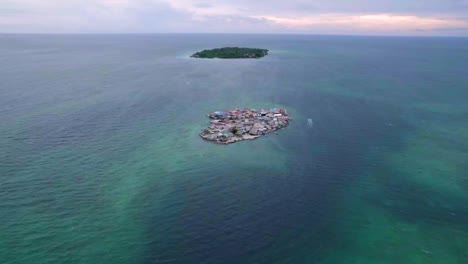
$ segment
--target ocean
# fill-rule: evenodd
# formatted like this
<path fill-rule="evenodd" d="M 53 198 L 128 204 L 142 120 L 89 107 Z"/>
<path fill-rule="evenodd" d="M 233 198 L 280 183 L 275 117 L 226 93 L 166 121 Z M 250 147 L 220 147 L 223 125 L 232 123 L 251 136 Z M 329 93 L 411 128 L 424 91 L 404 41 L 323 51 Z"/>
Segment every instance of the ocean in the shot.
<path fill-rule="evenodd" d="M 0 35 L 0 263 L 114 263 L 360 263 L 468 263 L 468 38 L 437 38 L 280 35 L 154 34 L 150 35 Z M 208 124 L 207 112 L 237 108 L 285 108 L 294 119 L 288 128 L 255 140 L 228 145 L 217 145 L 201 140 L 197 134 Z M 249 60 L 195 59 L 188 56 L 199 50 L 225 46 L 242 46 L 270 49 L 266 58 Z"/>

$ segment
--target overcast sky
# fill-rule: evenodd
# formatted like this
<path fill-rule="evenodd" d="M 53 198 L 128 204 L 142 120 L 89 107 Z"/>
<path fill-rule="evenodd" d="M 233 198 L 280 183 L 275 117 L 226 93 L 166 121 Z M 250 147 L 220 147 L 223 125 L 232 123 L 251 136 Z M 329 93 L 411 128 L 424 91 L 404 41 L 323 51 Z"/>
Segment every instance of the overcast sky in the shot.
<path fill-rule="evenodd" d="M 468 36 L 468 0 L 288 0 L 111 0 L 0 0 L 0 32 L 5 33 L 177 33 L 185 32 L 211 33 L 290 33 L 313 34 L 354 34 L 377 35 L 451 35 Z"/>

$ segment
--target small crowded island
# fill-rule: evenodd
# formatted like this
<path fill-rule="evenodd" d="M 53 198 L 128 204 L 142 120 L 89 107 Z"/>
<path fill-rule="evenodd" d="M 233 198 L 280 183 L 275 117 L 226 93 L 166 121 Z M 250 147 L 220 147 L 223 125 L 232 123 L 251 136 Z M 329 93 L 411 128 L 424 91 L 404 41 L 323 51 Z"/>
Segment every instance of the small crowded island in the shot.
<path fill-rule="evenodd" d="M 267 134 L 278 130 L 287 126 L 292 119 L 288 115 L 286 111 L 287 110 L 275 108 L 266 110 L 267 109 L 262 109 L 258 110 L 245 108 L 246 109 L 236 109 L 228 111 L 218 111 L 208 114 L 210 121 L 208 128 L 202 130 L 199 136 L 208 141 L 220 144 L 229 144 L 245 140 L 250 140 L 255 139 Z"/>
<path fill-rule="evenodd" d="M 267 49 L 251 48 L 229 47 L 225 47 L 223 48 L 219 48 L 201 51 L 194 54 L 190 57 L 197 58 L 210 58 L 232 59 L 256 59 L 261 58 L 269 54 Z"/>

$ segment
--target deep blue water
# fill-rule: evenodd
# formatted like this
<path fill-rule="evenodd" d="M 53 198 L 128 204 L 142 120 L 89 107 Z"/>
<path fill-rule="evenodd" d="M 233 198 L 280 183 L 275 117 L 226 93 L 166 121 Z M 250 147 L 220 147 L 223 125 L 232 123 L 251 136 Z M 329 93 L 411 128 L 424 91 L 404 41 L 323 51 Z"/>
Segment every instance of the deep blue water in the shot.
<path fill-rule="evenodd" d="M 468 258 L 468 107 L 468 38 L 422 38 L 270 35 L 195 35 L 0 35 L 0 249 L 0 263 L 465 263 Z M 206 113 L 236 107 L 285 107 L 295 119 L 287 129 L 257 140 L 221 146 L 202 141 L 197 134 L 207 123 Z M 257 60 L 204 60 L 188 58 L 195 51 L 221 46 L 244 46 L 270 49 L 270 56 Z M 313 119 L 313 128 L 307 126 L 307 119 Z"/>

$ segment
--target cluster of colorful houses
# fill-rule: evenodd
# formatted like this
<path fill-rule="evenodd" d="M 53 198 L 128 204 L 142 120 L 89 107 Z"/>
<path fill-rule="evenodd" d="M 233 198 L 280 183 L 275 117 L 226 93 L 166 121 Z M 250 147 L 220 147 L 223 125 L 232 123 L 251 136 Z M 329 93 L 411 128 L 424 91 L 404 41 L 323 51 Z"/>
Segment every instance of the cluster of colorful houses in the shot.
<path fill-rule="evenodd" d="M 228 111 L 219 111 L 211 113 L 207 116 L 211 119 L 209 127 L 203 130 L 200 135 L 204 139 L 222 144 L 227 144 L 245 140 L 254 139 L 266 134 L 277 130 L 286 127 L 289 123 L 291 119 L 284 109 L 275 108 L 266 110 L 267 109 L 262 109 L 258 110 L 245 108 L 246 109 L 236 109 Z"/>

